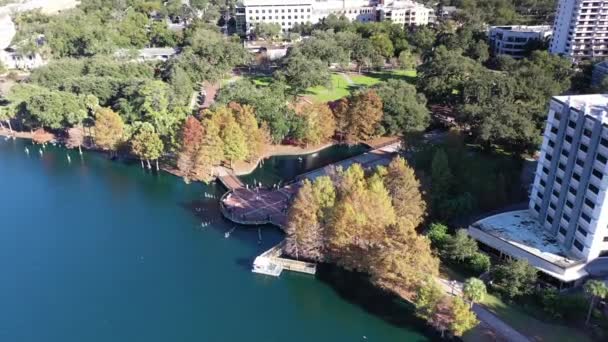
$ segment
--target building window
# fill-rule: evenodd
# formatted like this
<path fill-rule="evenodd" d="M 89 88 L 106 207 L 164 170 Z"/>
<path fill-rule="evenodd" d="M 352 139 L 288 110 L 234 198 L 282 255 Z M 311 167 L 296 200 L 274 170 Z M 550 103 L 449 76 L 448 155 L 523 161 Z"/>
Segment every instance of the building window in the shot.
<path fill-rule="evenodd" d="M 538 192 L 537 194 L 538 198 L 542 200 L 544 196 L 541 192 Z"/>
<path fill-rule="evenodd" d="M 567 200 L 566 202 L 566 206 L 571 209 L 573 208 L 573 203 L 571 201 Z"/>
<path fill-rule="evenodd" d="M 588 137 L 591 137 L 592 133 L 591 130 L 585 128 L 583 132 L 584 135 Z"/>
<path fill-rule="evenodd" d="M 602 180 L 603 176 L 603 174 L 599 171 L 597 169 L 593 169 L 592 174 L 600 180 Z"/>
<path fill-rule="evenodd" d="M 587 198 L 586 197 L 584 201 L 587 206 L 588 206 L 592 209 L 596 208 L 595 207 L 595 204 L 589 199 Z"/>
<path fill-rule="evenodd" d="M 534 208 L 536 212 L 539 212 L 540 210 L 540 206 L 537 204 L 535 204 Z"/>
<path fill-rule="evenodd" d="M 579 149 L 580 147 L 580 150 L 586 153 L 588 151 L 588 147 L 585 145 L 581 143 Z"/>
<path fill-rule="evenodd" d="M 552 127 L 551 131 L 553 134 L 557 134 L 558 130 L 558 128 L 556 127 Z"/>
<path fill-rule="evenodd" d="M 600 143 L 603 146 L 607 148 L 608 148 L 608 140 L 605 138 L 601 138 Z"/>
<path fill-rule="evenodd" d="M 560 234 L 564 236 L 566 235 L 567 231 L 565 228 L 560 226 L 559 231 Z"/>
<path fill-rule="evenodd" d="M 572 143 L 573 139 L 571 135 L 566 135 L 565 139 L 568 143 Z"/>
<path fill-rule="evenodd" d="M 574 241 L 574 245 L 578 250 L 582 252 L 584 247 L 576 238 Z"/>
<path fill-rule="evenodd" d="M 564 213 L 562 216 L 564 220 L 565 220 L 568 224 L 570 220 L 570 216 Z"/>
<path fill-rule="evenodd" d="M 545 158 L 547 159 L 545 160 L 551 161 L 552 159 L 552 158 L 551 154 L 546 154 Z"/>
<path fill-rule="evenodd" d="M 581 219 L 582 217 L 584 221 L 585 220 L 588 223 L 590 223 L 591 219 L 586 213 L 582 212 L 581 215 Z"/>
<path fill-rule="evenodd" d="M 545 181 L 541 179 L 540 182 L 540 186 L 541 184 L 544 188 L 546 186 L 546 182 Z"/>
<path fill-rule="evenodd" d="M 570 120 L 569 121 L 568 125 L 570 128 L 574 128 L 576 127 L 576 123 L 574 121 Z"/>
<path fill-rule="evenodd" d="M 550 223 L 551 225 L 553 222 L 553 218 L 549 216 L 547 216 L 546 219 L 546 221 Z"/>
<path fill-rule="evenodd" d="M 583 167 L 584 167 L 584 161 L 578 158 L 577 157 L 576 163 L 578 166 Z"/>
<path fill-rule="evenodd" d="M 586 237 L 587 235 L 587 231 L 582 228 L 581 226 L 577 226 L 577 231 L 582 235 Z"/>
<path fill-rule="evenodd" d="M 608 161 L 606 157 L 598 153 L 596 158 L 598 158 L 596 159 L 602 163 L 602 164 L 606 164 L 607 160 Z"/>
<path fill-rule="evenodd" d="M 596 186 L 592 184 L 589 184 L 588 186 L 589 190 L 596 194 L 598 194 L 599 190 L 600 189 Z"/>
<path fill-rule="evenodd" d="M 569 151 L 566 149 L 562 149 L 561 154 L 566 157 L 568 156 Z"/>
<path fill-rule="evenodd" d="M 544 173 L 548 175 L 549 173 L 549 172 L 548 168 L 544 167 L 543 166 L 542 170 Z"/>
<path fill-rule="evenodd" d="M 572 195 L 576 196 L 577 192 L 577 190 L 571 186 L 570 188 L 569 186 L 569 190 Z"/>

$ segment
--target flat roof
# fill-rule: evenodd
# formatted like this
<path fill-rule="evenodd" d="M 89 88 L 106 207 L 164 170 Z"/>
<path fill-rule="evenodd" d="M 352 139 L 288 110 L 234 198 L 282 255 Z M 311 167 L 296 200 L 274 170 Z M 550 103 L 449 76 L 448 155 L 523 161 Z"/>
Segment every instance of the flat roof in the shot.
<path fill-rule="evenodd" d="M 531 254 L 563 268 L 571 267 L 583 263 L 582 259 L 577 258 L 560 245 L 556 238 L 547 233 L 546 231 L 534 216 L 527 210 L 511 211 L 491 216 L 474 223 L 471 226 L 521 249 Z"/>
<path fill-rule="evenodd" d="M 552 27 L 548 25 L 538 25 L 534 26 L 518 25 L 504 25 L 500 26 L 491 26 L 492 29 L 500 29 L 519 32 L 542 32 L 551 31 Z"/>
<path fill-rule="evenodd" d="M 608 94 L 588 94 L 584 95 L 574 95 L 554 96 L 553 99 L 572 108 L 585 115 L 593 118 L 603 123 L 608 123 Z"/>

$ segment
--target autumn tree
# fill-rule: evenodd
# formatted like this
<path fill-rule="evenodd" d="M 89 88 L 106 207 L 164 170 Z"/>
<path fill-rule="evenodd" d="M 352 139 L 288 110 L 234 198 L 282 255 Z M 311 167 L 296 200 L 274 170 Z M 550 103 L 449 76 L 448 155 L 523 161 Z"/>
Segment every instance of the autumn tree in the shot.
<path fill-rule="evenodd" d="M 221 132 L 221 136 L 223 144 L 223 152 L 224 156 L 232 165 L 234 161 L 239 161 L 245 159 L 249 153 L 247 143 L 244 132 L 239 125 L 235 121 L 231 120 L 232 121 L 227 122 L 225 126 Z"/>
<path fill-rule="evenodd" d="M 340 266 L 352 270 L 367 270 L 369 261 L 365 256 L 383 240 L 385 227 L 395 223 L 396 219 L 395 213 L 391 204 L 391 198 L 383 183 L 382 178 L 376 174 L 366 179 L 362 168 L 359 164 L 355 164 L 342 173 L 340 181 L 337 187 L 338 199 L 329 231 L 329 249 L 332 256 Z"/>
<path fill-rule="evenodd" d="M 80 127 L 73 127 L 68 129 L 67 134 L 68 132 L 68 137 L 66 143 L 66 147 L 71 148 L 76 148 L 76 146 L 79 150 L 80 154 L 82 154 L 82 151 L 81 146 L 83 145 L 84 141 L 84 132 L 82 128 Z"/>
<path fill-rule="evenodd" d="M 438 305 L 444 296 L 444 292 L 434 279 L 429 278 L 418 287 L 414 301 L 417 316 L 428 321 L 432 319 Z"/>
<path fill-rule="evenodd" d="M 162 156 L 163 148 L 163 143 L 159 136 L 155 131 L 154 127 L 149 123 L 143 123 L 130 141 L 132 153 L 142 161 L 142 167 L 143 165 L 143 160 L 146 160 L 147 166 L 150 170 L 151 168 L 150 160 L 156 160 L 156 167 L 159 171 L 158 159 Z"/>
<path fill-rule="evenodd" d="M 452 315 L 452 321 L 450 325 L 450 329 L 452 333 L 456 336 L 462 336 L 466 332 L 475 327 L 479 322 L 476 317 L 475 313 L 471 311 L 470 307 L 459 297 L 454 297 L 452 303 L 451 309 Z"/>
<path fill-rule="evenodd" d="M 192 174 L 194 179 L 200 180 L 208 182 L 214 177 L 214 167 L 220 164 L 223 159 L 224 161 L 224 151 L 223 142 L 220 133 L 220 128 L 214 120 L 209 119 L 205 119 L 202 123 L 204 131 L 200 147 L 197 152 L 194 161 L 194 165 Z"/>
<path fill-rule="evenodd" d="M 301 258 L 319 261 L 323 260 L 323 231 L 317 215 L 318 207 L 313 195 L 312 184 L 307 179 L 300 188 L 294 202 L 290 208 L 288 215 L 288 223 L 286 227 L 286 242 L 285 251 L 297 259 Z"/>
<path fill-rule="evenodd" d="M 385 185 L 391 196 L 394 209 L 397 216 L 408 224 L 414 228 L 418 227 L 423 220 L 426 213 L 426 203 L 422 196 L 421 187 L 420 183 L 415 174 L 414 169 L 410 167 L 404 158 L 400 157 L 396 157 L 390 163 L 386 169 L 386 176 L 384 177 Z"/>
<path fill-rule="evenodd" d="M 96 113 L 95 120 L 95 141 L 97 146 L 104 150 L 111 151 L 115 151 L 120 143 L 123 141 L 123 134 L 124 124 L 120 116 L 115 112 L 108 108 L 99 108 Z"/>
<path fill-rule="evenodd" d="M 181 147 L 178 154 L 177 166 L 184 175 L 187 179 L 191 174 L 195 166 L 197 156 L 202 142 L 204 131 L 202 126 L 199 120 L 192 116 L 188 116 L 184 123 L 181 132 Z"/>
<path fill-rule="evenodd" d="M 233 102 L 228 105 L 233 111 L 236 121 L 243 133 L 246 141 L 248 153 L 246 158 L 250 161 L 254 161 L 263 155 L 265 148 L 269 141 L 269 134 L 266 126 L 260 126 L 256 118 L 254 108 L 249 105 L 241 105 Z"/>
<path fill-rule="evenodd" d="M 326 104 L 314 104 L 310 103 L 304 105 L 295 112 L 302 118 L 303 125 L 299 131 L 300 133 L 298 137 L 301 143 L 308 145 L 310 144 L 315 145 L 328 141 L 335 135 L 336 125 L 334 115 L 330 109 Z"/>
<path fill-rule="evenodd" d="M 382 100 L 374 90 L 367 90 L 354 95 L 350 101 L 349 116 L 349 123 L 346 130 L 346 139 L 351 142 L 366 141 L 378 135 L 380 124 L 383 114 L 383 107 Z"/>

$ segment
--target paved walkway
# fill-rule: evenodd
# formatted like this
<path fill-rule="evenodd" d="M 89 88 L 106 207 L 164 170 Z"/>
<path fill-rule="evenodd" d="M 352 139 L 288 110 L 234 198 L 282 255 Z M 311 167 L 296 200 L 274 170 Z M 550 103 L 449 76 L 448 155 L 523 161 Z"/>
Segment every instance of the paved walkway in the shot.
<path fill-rule="evenodd" d="M 503 321 L 481 305 L 477 304 L 473 304 L 473 309 L 478 319 L 504 338 L 510 342 L 532 342 L 529 338 L 519 332 Z M 452 281 L 441 278 L 437 278 L 439 284 L 443 287 L 445 292 L 451 295 L 455 295 L 462 296 L 463 283 L 458 281 Z"/>

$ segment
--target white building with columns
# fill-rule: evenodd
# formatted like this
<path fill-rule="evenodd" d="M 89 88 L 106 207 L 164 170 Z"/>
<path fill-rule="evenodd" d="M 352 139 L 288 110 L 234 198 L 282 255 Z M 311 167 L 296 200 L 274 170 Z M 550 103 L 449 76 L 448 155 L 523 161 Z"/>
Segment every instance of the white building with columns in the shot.
<path fill-rule="evenodd" d="M 469 234 L 485 246 L 503 255 L 527 260 L 539 270 L 564 284 L 573 284 L 587 276 L 604 276 L 608 274 L 608 202 L 605 197 L 608 187 L 608 94 L 593 94 L 595 95 L 554 96 L 551 101 L 540 154 L 527 209 L 499 214 L 481 220 L 469 226 Z"/>
<path fill-rule="evenodd" d="M 554 33 L 550 47 L 550 52 L 568 57 L 576 61 L 600 57 L 608 57 L 608 0 L 559 0 L 553 29 Z"/>
<path fill-rule="evenodd" d="M 241 32 L 249 32 L 259 22 L 279 24 L 283 32 L 289 32 L 295 24 L 317 23 L 332 14 L 345 17 L 352 21 L 368 22 L 388 20 L 401 24 L 414 25 L 426 25 L 429 19 L 430 9 L 421 4 L 407 0 L 400 1 L 370 0 L 243 0 L 241 5 L 236 9 L 237 25 Z"/>

